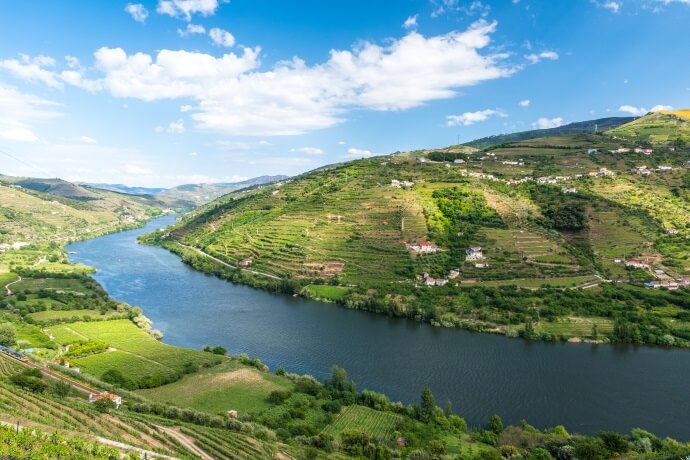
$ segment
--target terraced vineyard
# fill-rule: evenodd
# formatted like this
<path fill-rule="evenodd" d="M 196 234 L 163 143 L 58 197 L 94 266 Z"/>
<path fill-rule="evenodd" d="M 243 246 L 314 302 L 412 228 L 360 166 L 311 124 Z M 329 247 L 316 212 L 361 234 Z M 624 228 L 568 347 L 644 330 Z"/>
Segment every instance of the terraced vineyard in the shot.
<path fill-rule="evenodd" d="M 14 359 L 8 357 L 3 354 L 0 354 L 0 377 L 7 377 L 13 375 L 22 371 L 25 367 L 21 363 Z"/>
<path fill-rule="evenodd" d="M 377 411 L 364 406 L 354 405 L 348 407 L 337 417 L 335 421 L 326 427 L 322 432 L 337 438 L 342 433 L 347 430 L 355 430 L 364 432 L 372 438 L 382 443 L 389 442 L 401 418 L 394 413 Z"/>
<path fill-rule="evenodd" d="M 207 452 L 215 458 L 221 460 L 259 460 L 269 458 L 275 458 L 275 448 L 257 439 L 244 435 L 223 430 L 196 427 L 192 430 L 188 428 L 182 427 L 180 431 L 191 438 L 197 446 Z M 295 459 L 298 457 L 289 454 L 290 449 L 286 446 L 281 449 L 281 458 Z"/>

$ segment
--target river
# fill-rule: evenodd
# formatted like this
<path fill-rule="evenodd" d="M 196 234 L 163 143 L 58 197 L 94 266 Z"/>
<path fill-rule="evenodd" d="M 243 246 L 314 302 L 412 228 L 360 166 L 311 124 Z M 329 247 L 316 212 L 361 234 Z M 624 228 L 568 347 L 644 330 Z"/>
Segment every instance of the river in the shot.
<path fill-rule="evenodd" d="M 386 393 L 393 400 L 416 404 L 422 386 L 430 386 L 440 406 L 451 399 L 454 411 L 466 418 L 470 425 L 484 424 L 493 413 L 501 415 L 508 424 L 524 419 L 541 429 L 563 423 L 569 431 L 590 434 L 602 430 L 626 431 L 639 426 L 661 435 L 690 440 L 690 351 L 655 347 L 533 343 L 504 337 L 443 328 L 338 307 L 233 284 L 196 271 L 183 264 L 177 256 L 163 249 L 137 244 L 136 236 L 173 223 L 174 216 L 167 216 L 148 223 L 144 228 L 109 235 L 69 245 L 70 259 L 97 268 L 94 278 L 116 299 L 143 308 L 145 314 L 165 335 L 165 343 L 200 349 L 205 344 L 225 346 L 230 353 L 243 353 L 259 358 L 274 370 L 280 366 L 291 372 L 325 378 L 334 364 L 344 367 L 360 389 L 370 389 Z"/>

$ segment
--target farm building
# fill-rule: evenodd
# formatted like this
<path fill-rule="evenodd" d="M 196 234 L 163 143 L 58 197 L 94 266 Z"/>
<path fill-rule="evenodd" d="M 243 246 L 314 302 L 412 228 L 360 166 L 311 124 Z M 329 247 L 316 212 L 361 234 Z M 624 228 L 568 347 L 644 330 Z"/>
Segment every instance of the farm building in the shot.
<path fill-rule="evenodd" d="M 242 260 L 238 263 L 239 267 L 243 267 L 243 268 L 251 266 L 253 262 L 253 258 L 251 257 L 249 257 Z"/>
<path fill-rule="evenodd" d="M 458 158 L 454 160 L 454 163 L 457 164 L 464 164 L 465 162 L 465 160 L 460 158 Z"/>
<path fill-rule="evenodd" d="M 629 267 L 639 269 L 645 269 L 650 268 L 648 264 L 638 260 L 628 260 L 626 261 L 625 262 L 625 267 Z"/>
<path fill-rule="evenodd" d="M 661 165 L 656 168 L 659 171 L 671 171 L 673 168 L 670 166 L 665 165 Z"/>
<path fill-rule="evenodd" d="M 438 246 L 430 242 L 426 241 L 421 241 L 423 242 L 416 243 L 410 246 L 413 251 L 417 253 L 435 253 L 439 250 Z"/>
<path fill-rule="evenodd" d="M 587 154 L 589 155 L 598 153 L 598 149 L 594 148 L 589 148 L 591 149 L 587 149 Z"/>
<path fill-rule="evenodd" d="M 109 400 L 113 402 L 118 409 L 122 403 L 122 397 L 118 395 L 111 393 L 105 392 L 95 394 L 91 392 L 89 395 L 89 403 L 93 403 L 97 401 L 105 400 Z"/>
<path fill-rule="evenodd" d="M 577 189 L 573 187 L 567 187 L 562 189 L 562 193 L 567 194 L 573 194 L 577 193 Z"/>
<path fill-rule="evenodd" d="M 448 279 L 442 278 L 435 278 L 431 277 L 426 271 L 423 275 L 423 280 L 425 285 L 430 287 L 433 286 L 443 286 L 448 283 Z"/>
<path fill-rule="evenodd" d="M 466 261 L 471 261 L 480 260 L 484 258 L 482 250 L 482 247 L 478 246 L 470 246 L 466 251 Z"/>
<path fill-rule="evenodd" d="M 238 418 L 238 411 L 236 410 L 228 410 L 226 413 L 227 416 L 231 418 Z"/>
<path fill-rule="evenodd" d="M 651 174 L 651 170 L 648 169 L 647 166 L 646 166 L 642 165 L 644 166 L 639 166 L 633 169 L 634 172 L 638 175 L 643 176 L 647 176 Z"/>

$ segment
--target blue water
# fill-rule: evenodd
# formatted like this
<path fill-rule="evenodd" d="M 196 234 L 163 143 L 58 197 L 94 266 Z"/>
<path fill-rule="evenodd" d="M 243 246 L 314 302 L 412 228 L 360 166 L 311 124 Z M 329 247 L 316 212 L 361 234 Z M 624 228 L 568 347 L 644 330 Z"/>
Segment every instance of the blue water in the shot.
<path fill-rule="evenodd" d="M 624 432 L 641 426 L 660 435 L 690 440 L 690 351 L 652 347 L 610 346 L 534 343 L 459 330 L 435 328 L 429 325 L 346 309 L 233 284 L 192 270 L 167 250 L 136 244 L 137 235 L 171 224 L 175 218 L 168 216 L 149 223 L 145 228 L 110 235 L 69 245 L 70 259 L 97 268 L 96 280 L 116 299 L 143 308 L 144 312 L 165 335 L 164 342 L 198 349 L 206 344 L 224 346 L 232 353 L 244 353 L 259 358 L 273 369 L 282 367 L 291 372 L 311 374 L 319 378 L 326 377 L 334 363 L 346 368 L 359 387 L 387 393 L 392 399 L 415 404 L 422 386 L 430 386 L 440 406 L 451 399 L 454 411 L 465 417 L 472 426 L 485 423 L 494 412 L 513 424 L 524 418 L 541 429 L 563 423 L 572 432 L 591 433 L 604 429 Z"/>

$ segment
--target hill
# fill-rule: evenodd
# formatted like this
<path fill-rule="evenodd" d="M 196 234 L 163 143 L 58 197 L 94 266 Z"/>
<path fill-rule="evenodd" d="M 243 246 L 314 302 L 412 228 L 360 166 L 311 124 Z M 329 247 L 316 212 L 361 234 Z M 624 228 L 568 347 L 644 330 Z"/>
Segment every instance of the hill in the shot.
<path fill-rule="evenodd" d="M 271 186 L 227 195 L 194 211 L 168 231 L 151 235 L 147 240 L 180 253 L 187 263 L 230 279 L 272 289 L 338 302 L 348 307 L 378 311 L 448 326 L 465 327 L 533 338 L 651 342 L 690 346 L 690 323 L 683 306 L 690 302 L 690 194 L 689 150 L 659 145 L 650 153 L 639 147 L 641 141 L 601 133 L 543 137 L 508 143 L 481 151 L 418 151 L 333 165 Z M 641 315 L 631 320 L 627 312 L 632 304 L 640 308 Z"/>
<path fill-rule="evenodd" d="M 690 110 L 681 110 L 677 111 L 662 111 L 648 114 L 631 122 L 608 131 L 609 135 L 624 139 L 633 140 L 649 144 L 658 145 L 669 145 L 683 147 L 690 143 Z"/>
<path fill-rule="evenodd" d="M 163 197 L 187 201 L 199 205 L 207 203 L 217 198 L 229 193 L 246 188 L 269 184 L 285 180 L 288 176 L 279 175 L 275 176 L 262 176 L 235 183 L 186 184 L 164 190 L 157 195 Z"/>
<path fill-rule="evenodd" d="M 161 199 L 150 197 L 128 195 L 80 186 L 58 179 L 16 178 L 3 175 L 0 179 L 0 244 L 12 244 L 18 242 L 61 242 L 95 236 L 129 226 L 136 225 L 160 213 L 164 209 L 180 207 L 180 202 L 170 199 Z"/>
<path fill-rule="evenodd" d="M 609 130 L 633 121 L 634 117 L 610 117 L 595 120 L 571 123 L 566 125 L 554 128 L 542 129 L 513 133 L 490 136 L 462 144 L 466 146 L 482 149 L 506 143 L 516 142 L 550 136 L 556 136 L 586 134 L 592 134 Z"/>

